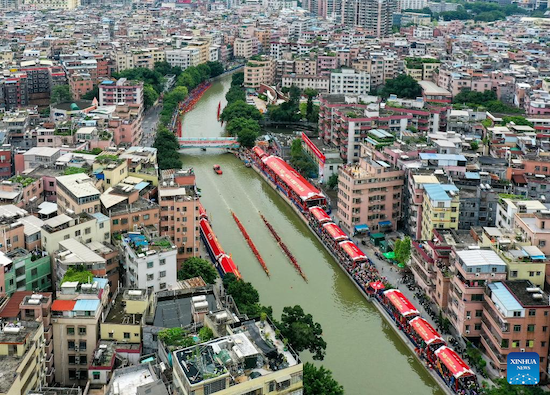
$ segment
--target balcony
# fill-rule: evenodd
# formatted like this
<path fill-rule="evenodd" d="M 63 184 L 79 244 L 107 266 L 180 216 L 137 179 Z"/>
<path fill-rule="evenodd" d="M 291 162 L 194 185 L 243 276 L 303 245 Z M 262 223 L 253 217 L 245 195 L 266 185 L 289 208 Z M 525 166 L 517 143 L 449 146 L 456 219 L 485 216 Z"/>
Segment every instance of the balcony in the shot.
<path fill-rule="evenodd" d="M 494 361 L 498 361 L 498 363 L 502 365 L 506 365 L 507 361 L 506 355 L 501 354 L 499 351 L 492 342 L 488 336 L 484 333 L 482 333 L 481 338 L 481 342 L 485 349 L 488 353 L 489 357 Z"/>
<path fill-rule="evenodd" d="M 484 317 L 486 316 L 489 318 L 488 323 L 490 323 L 492 328 L 496 328 L 497 332 L 502 336 L 504 334 L 510 333 L 510 324 L 507 322 L 494 311 L 493 307 L 486 302 L 483 303 L 484 313 Z"/>

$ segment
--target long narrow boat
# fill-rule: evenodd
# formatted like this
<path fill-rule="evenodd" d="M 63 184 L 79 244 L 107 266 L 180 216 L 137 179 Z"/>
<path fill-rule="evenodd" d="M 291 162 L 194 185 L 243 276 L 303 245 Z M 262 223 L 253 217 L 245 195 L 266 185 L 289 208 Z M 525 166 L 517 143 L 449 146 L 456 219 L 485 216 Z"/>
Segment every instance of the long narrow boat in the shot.
<path fill-rule="evenodd" d="M 218 106 L 217 115 L 217 120 L 219 120 L 221 112 L 221 101 L 220 101 Z"/>
<path fill-rule="evenodd" d="M 294 266 L 303 279 L 307 282 L 307 278 L 303 272 L 297 261 L 288 248 L 282 241 L 280 237 L 272 226 L 260 212 L 260 215 L 264 223 L 279 245 L 285 254 Z"/>
<path fill-rule="evenodd" d="M 264 261 L 253 242 L 252 241 L 246 230 L 236 215 L 232 210 L 231 213 L 236 223 L 248 244 L 253 253 L 256 257 L 258 261 L 267 275 L 270 276 L 269 271 Z"/>

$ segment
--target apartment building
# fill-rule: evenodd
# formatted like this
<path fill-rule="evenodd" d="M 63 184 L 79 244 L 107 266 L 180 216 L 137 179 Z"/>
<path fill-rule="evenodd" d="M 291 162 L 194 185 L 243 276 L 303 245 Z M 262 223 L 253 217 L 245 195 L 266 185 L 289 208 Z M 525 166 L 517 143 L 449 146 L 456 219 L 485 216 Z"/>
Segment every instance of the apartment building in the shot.
<path fill-rule="evenodd" d="M 177 350 L 172 353 L 174 382 L 177 392 L 186 395 L 190 395 L 194 393 L 210 393 L 215 392 L 220 395 L 234 395 L 248 393 L 264 393 L 281 394 L 301 393 L 303 389 L 303 366 L 297 354 L 290 347 L 285 347 L 281 341 L 267 344 L 263 338 L 269 334 L 275 338 L 275 327 L 267 320 L 262 323 L 253 321 L 247 321 L 236 325 L 230 328 L 230 334 L 189 348 Z M 233 378 L 229 372 L 241 363 L 235 355 L 241 355 L 250 366 L 261 366 L 263 375 L 251 375 L 254 369 L 241 370 L 240 376 Z M 224 364 L 215 359 L 214 373 L 207 373 L 204 362 L 211 358 L 212 353 L 224 356 Z M 283 360 L 287 361 L 283 364 L 276 362 Z"/>
<path fill-rule="evenodd" d="M 22 4 L 22 8 L 33 10 L 41 10 L 39 9 L 49 10 L 53 9 L 58 10 L 72 10 L 80 5 L 80 0 L 27 0 L 23 0 Z"/>
<path fill-rule="evenodd" d="M 3 323 L 0 329 L 0 363 L 2 367 L 2 380 L 0 380 L 0 395 L 25 395 L 31 391 L 36 387 L 42 386 L 46 383 L 45 354 L 44 347 L 45 343 L 44 338 L 44 328 L 41 322 L 31 321 L 24 321 L 16 323 Z"/>
<path fill-rule="evenodd" d="M 195 48 L 184 48 L 171 50 L 166 51 L 166 61 L 173 67 L 179 67 L 183 70 L 189 67 L 199 66 L 200 62 L 200 50 Z"/>
<path fill-rule="evenodd" d="M 118 292 L 114 302 L 109 309 L 104 321 L 101 325 L 100 336 L 102 340 L 113 340 L 122 345 L 136 344 L 141 347 L 143 318 L 149 302 L 147 291 L 142 289 L 125 289 Z M 127 345 L 121 347 L 127 349 Z"/>
<path fill-rule="evenodd" d="M 352 69 L 341 69 L 340 71 L 332 72 L 330 76 L 330 94 L 336 94 L 367 95 L 370 91 L 370 75 L 365 72 Z"/>
<path fill-rule="evenodd" d="M 522 241 L 527 242 L 531 245 L 539 248 L 546 256 L 550 256 L 550 211 L 546 210 L 529 214 L 523 214 L 515 213 L 515 229 Z"/>
<path fill-rule="evenodd" d="M 545 205 L 538 200 L 525 200 L 505 198 L 500 198 L 497 206 L 496 221 L 496 227 L 502 228 L 513 229 L 515 226 L 515 213 L 524 214 L 530 214 L 547 209 Z"/>
<path fill-rule="evenodd" d="M 407 227 L 414 239 L 421 240 L 422 222 L 423 215 L 422 213 L 425 194 L 424 193 L 424 185 L 429 184 L 439 184 L 439 178 L 433 174 L 411 174 L 406 178 L 408 179 L 407 192 L 407 200 L 405 203 L 407 207 L 406 211 L 408 216 L 406 219 Z"/>
<path fill-rule="evenodd" d="M 90 283 L 81 283 L 68 278 L 60 286 L 57 292 L 57 298 L 52 305 L 52 316 L 54 349 L 55 381 L 63 385 L 85 385 L 88 379 L 88 366 L 92 360 L 99 336 L 99 328 L 103 310 L 108 301 L 109 285 L 107 279 L 92 278 Z"/>
<path fill-rule="evenodd" d="M 82 96 L 91 91 L 94 87 L 94 83 L 89 74 L 84 74 L 76 73 L 69 77 L 69 84 L 71 92 L 73 96 L 74 100 L 81 100 Z"/>
<path fill-rule="evenodd" d="M 96 187 L 93 179 L 83 173 L 69 175 L 56 177 L 57 186 L 57 202 L 60 212 L 79 214 L 83 212 L 88 213 L 95 213 L 100 212 L 100 192 Z"/>
<path fill-rule="evenodd" d="M 459 219 L 459 199 L 458 188 L 451 184 L 424 184 L 424 195 L 422 211 L 421 232 L 421 240 L 430 240 L 432 236 L 432 229 L 458 229 Z"/>
<path fill-rule="evenodd" d="M 440 62 L 433 58 L 413 57 L 415 58 L 405 58 L 405 73 L 413 78 L 418 81 L 431 81 L 434 73 L 440 66 Z"/>
<path fill-rule="evenodd" d="M 540 380 L 546 380 L 548 376 L 547 370 L 548 346 L 548 328 L 550 324 L 550 306 L 548 294 L 525 279 L 517 281 L 508 281 L 494 282 L 488 285 L 484 298 L 484 308 L 482 320 L 482 327 L 481 344 L 485 353 L 500 372 L 505 378 L 507 369 L 507 355 L 511 352 L 537 352 L 540 359 Z"/>
<path fill-rule="evenodd" d="M 41 239 L 42 247 L 51 257 L 60 247 L 60 242 L 68 239 L 73 238 L 82 243 L 103 242 L 111 240 L 111 226 L 109 217 L 100 213 L 96 213 L 91 215 L 84 212 L 78 215 L 73 214 L 69 215 L 65 214 L 61 214 L 44 221 L 41 231 Z"/>
<path fill-rule="evenodd" d="M 4 282 L 0 283 L 0 287 L 4 285 L 3 290 L 5 291 L 0 290 L 0 295 L 4 294 L 9 296 L 18 291 L 34 291 L 38 292 L 51 289 L 51 276 L 50 257 L 37 251 L 30 252 L 22 248 L 15 248 L 6 253 L 0 252 L 0 260 L 4 268 L 3 276 L 1 273 L 0 280 L 4 277 Z"/>
<path fill-rule="evenodd" d="M 338 189 L 338 216 L 341 221 L 342 228 L 348 233 L 353 233 L 357 225 L 367 225 L 371 233 L 384 232 L 397 229 L 397 222 L 401 216 L 401 207 L 404 181 L 404 172 L 380 160 L 375 160 L 368 157 L 362 157 L 357 165 L 346 166 L 339 168 Z"/>
<path fill-rule="evenodd" d="M 245 38 L 237 37 L 233 44 L 233 53 L 234 57 L 239 58 L 243 58 L 247 59 L 259 53 L 259 43 L 257 38 L 253 37 L 249 37 Z"/>
<path fill-rule="evenodd" d="M 246 63 L 244 70 L 244 84 L 245 88 L 258 89 L 261 84 L 270 85 L 274 83 L 275 78 L 276 62 L 268 57 L 262 56 L 260 60 L 251 60 Z"/>
<path fill-rule="evenodd" d="M 395 78 L 397 59 L 394 57 L 381 52 L 375 52 L 371 51 L 367 54 L 359 54 L 353 59 L 352 66 L 354 70 L 366 72 L 370 77 L 370 84 L 373 88 L 384 84 L 386 80 Z"/>
<path fill-rule="evenodd" d="M 125 51 L 116 51 L 114 55 L 116 66 L 116 70 L 119 74 L 123 70 L 135 68 L 144 68 L 153 69 L 156 62 L 161 62 L 165 60 L 165 50 L 158 48 L 141 48 L 139 49 L 132 49 Z"/>
<path fill-rule="evenodd" d="M 142 107 L 143 103 L 143 82 L 133 81 L 128 80 L 125 78 L 121 78 L 116 81 L 103 81 L 99 86 L 99 103 L 101 106 L 110 105 L 115 105 L 124 104 L 129 105 L 136 104 Z"/>
<path fill-rule="evenodd" d="M 309 89 L 313 89 L 321 93 L 329 93 L 330 85 L 330 77 L 309 75 L 287 74 L 282 77 L 282 87 L 287 87 L 296 86 L 302 90 Z"/>
<path fill-rule="evenodd" d="M 135 232 L 130 232 L 122 235 L 122 239 L 120 245 L 124 256 L 126 272 L 126 288 L 134 288 L 145 289 L 149 292 L 156 292 L 167 289 L 171 289 L 177 282 L 177 271 L 178 267 L 176 246 L 166 237 L 155 237 L 149 234 L 142 234 Z"/>
<path fill-rule="evenodd" d="M 144 106 L 141 104 L 136 103 L 132 104 L 127 104 L 117 105 L 112 117 L 109 120 L 107 125 L 108 131 L 112 134 L 115 144 L 126 146 L 136 146 L 140 143 L 143 131 L 142 127 Z"/>
<path fill-rule="evenodd" d="M 45 385 L 54 385 L 53 349 L 53 336 L 51 320 L 51 307 L 53 299 L 53 294 L 48 292 L 38 293 L 34 293 L 30 291 L 19 291 L 13 294 L 0 312 L 0 319 L 10 322 L 31 321 L 42 322 L 44 336 L 45 374 Z"/>
<path fill-rule="evenodd" d="M 171 240 L 172 244 L 177 246 L 177 256 L 178 264 L 181 264 L 186 258 L 197 256 L 199 253 L 200 242 L 199 225 L 199 203 L 195 185 L 195 175 L 192 169 L 186 170 L 164 170 L 161 176 L 162 182 L 159 186 L 160 224 L 160 235 L 168 237 Z"/>
<path fill-rule="evenodd" d="M 452 249 L 450 256 L 450 271 L 455 274 L 451 279 L 447 312 L 453 326 L 461 336 L 468 338 L 477 338 L 481 337 L 482 317 L 484 307 L 483 303 L 486 286 L 492 282 L 505 280 L 507 276 L 507 270 L 506 263 L 493 250 L 479 249 L 458 250 Z"/>

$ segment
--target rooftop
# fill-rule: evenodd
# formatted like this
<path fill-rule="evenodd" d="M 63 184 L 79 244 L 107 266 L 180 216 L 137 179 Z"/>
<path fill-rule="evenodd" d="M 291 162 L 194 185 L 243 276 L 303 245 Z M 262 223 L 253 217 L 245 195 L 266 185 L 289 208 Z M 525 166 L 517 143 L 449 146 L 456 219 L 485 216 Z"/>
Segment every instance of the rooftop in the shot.
<path fill-rule="evenodd" d="M 0 344 L 23 344 L 27 338 L 31 336 L 41 326 L 41 322 L 29 321 L 20 321 L 16 324 L 11 322 L 6 324 L 0 330 Z"/>
<path fill-rule="evenodd" d="M 460 259 L 464 265 L 468 267 L 473 266 L 490 265 L 492 266 L 497 265 L 506 266 L 506 263 L 492 250 L 476 249 L 471 250 L 466 250 L 456 251 L 456 254 Z"/>
<path fill-rule="evenodd" d="M 549 306 L 549 298 L 548 294 L 542 291 L 536 293 L 542 295 L 542 298 L 533 298 L 534 292 L 529 291 L 534 288 L 533 284 L 529 280 L 525 280 L 507 281 L 509 280 L 503 282 L 508 290 L 523 307 L 534 306 Z"/>
<path fill-rule="evenodd" d="M 105 320 L 106 323 L 114 324 L 135 325 L 141 325 L 142 314 L 126 314 L 126 304 L 125 297 L 124 297 L 127 291 L 124 294 L 120 293 L 116 296 L 115 302 L 111 307 L 107 316 Z M 147 294 L 139 290 L 135 290 L 142 296 Z"/>
<path fill-rule="evenodd" d="M 193 322 L 192 313 L 192 297 L 200 295 L 205 295 L 208 303 L 208 310 L 211 311 L 217 308 L 216 297 L 211 293 L 200 293 L 185 291 L 185 290 L 175 297 L 173 292 L 171 292 L 165 296 L 157 295 L 157 301 L 154 318 L 153 325 L 157 327 L 165 328 L 180 327 L 185 327 L 189 325 Z"/>
<path fill-rule="evenodd" d="M 176 248 L 167 237 L 162 237 L 150 238 L 138 232 L 130 232 L 123 235 L 124 241 L 138 256 L 142 254 L 143 256 L 151 254 L 157 252 L 162 252 L 172 250 Z"/>
<path fill-rule="evenodd" d="M 95 186 L 92 179 L 87 175 L 82 173 L 72 174 L 73 175 L 60 176 L 56 178 L 58 183 L 62 185 L 77 197 L 77 198 L 91 196 L 100 194 L 99 190 Z"/>
<path fill-rule="evenodd" d="M 137 395 L 137 389 L 142 386 L 155 382 L 158 379 L 150 364 L 142 364 L 140 365 L 117 369 L 114 371 L 110 382 L 105 395 Z"/>
<path fill-rule="evenodd" d="M 425 184 L 424 189 L 430 199 L 434 201 L 449 201 L 453 200 L 453 198 L 458 196 L 458 191 L 459 191 L 457 187 L 451 184 Z"/>

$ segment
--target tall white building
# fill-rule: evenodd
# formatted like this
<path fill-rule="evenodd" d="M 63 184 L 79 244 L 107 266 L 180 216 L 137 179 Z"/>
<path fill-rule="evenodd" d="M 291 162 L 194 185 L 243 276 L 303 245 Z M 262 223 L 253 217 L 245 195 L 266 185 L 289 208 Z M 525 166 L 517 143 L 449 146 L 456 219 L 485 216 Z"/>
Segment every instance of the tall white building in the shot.
<path fill-rule="evenodd" d="M 173 67 L 179 67 L 184 70 L 189 67 L 196 66 L 200 64 L 200 50 L 193 48 L 194 49 L 188 48 L 190 49 L 179 49 L 166 51 L 166 61 Z"/>
<path fill-rule="evenodd" d="M 427 0 L 400 0 L 400 4 L 401 10 L 414 9 L 421 9 L 426 8 L 428 4 Z"/>
<path fill-rule="evenodd" d="M 350 94 L 357 95 L 368 94 L 370 91 L 370 75 L 363 71 L 357 71 L 353 69 L 343 69 L 339 71 L 331 73 L 330 82 L 330 94 Z"/>

